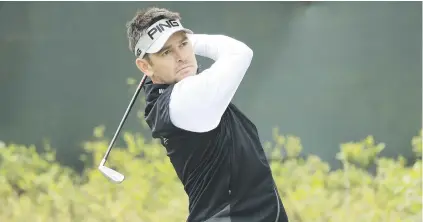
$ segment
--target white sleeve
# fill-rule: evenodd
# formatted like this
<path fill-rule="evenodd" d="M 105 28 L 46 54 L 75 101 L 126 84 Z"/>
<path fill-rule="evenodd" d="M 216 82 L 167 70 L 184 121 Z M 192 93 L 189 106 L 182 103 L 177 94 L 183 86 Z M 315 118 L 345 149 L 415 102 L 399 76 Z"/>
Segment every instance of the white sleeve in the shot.
<path fill-rule="evenodd" d="M 176 84 L 173 89 L 170 99 L 169 110 L 170 108 L 170 118 L 173 124 L 182 129 L 193 132 L 206 132 L 216 128 L 219 124 L 222 116 L 232 99 L 246 72 L 250 65 L 253 56 L 253 52 L 248 46 L 241 42 L 232 38 L 222 35 L 193 34 L 189 36 L 194 48 L 195 54 L 215 60 L 211 67 L 194 76 L 187 77 Z"/>

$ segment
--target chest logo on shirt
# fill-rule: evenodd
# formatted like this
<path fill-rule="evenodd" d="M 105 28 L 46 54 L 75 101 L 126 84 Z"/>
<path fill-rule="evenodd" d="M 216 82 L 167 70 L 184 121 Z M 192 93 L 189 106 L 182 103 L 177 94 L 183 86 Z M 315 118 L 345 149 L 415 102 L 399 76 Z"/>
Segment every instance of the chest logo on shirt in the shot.
<path fill-rule="evenodd" d="M 159 94 L 162 94 L 164 91 L 164 89 L 159 89 Z"/>
<path fill-rule="evenodd" d="M 168 139 L 163 137 L 161 137 L 163 144 L 166 145 L 168 144 Z"/>

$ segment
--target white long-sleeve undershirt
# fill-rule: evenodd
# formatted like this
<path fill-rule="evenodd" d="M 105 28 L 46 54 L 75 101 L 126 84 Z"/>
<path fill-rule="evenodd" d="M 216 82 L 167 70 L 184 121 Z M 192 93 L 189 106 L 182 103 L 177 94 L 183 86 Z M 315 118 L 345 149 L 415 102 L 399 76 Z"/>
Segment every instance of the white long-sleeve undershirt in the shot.
<path fill-rule="evenodd" d="M 216 128 L 219 124 L 222 116 L 232 99 L 246 72 L 250 65 L 253 55 L 253 51 L 245 44 L 228 36 L 220 35 L 193 34 L 189 36 L 194 48 L 195 54 L 209 58 L 215 61 L 210 68 L 196 75 L 184 78 L 181 82 L 176 83 L 171 94 L 169 106 L 170 118 L 173 124 L 182 129 L 193 132 L 206 132 Z"/>

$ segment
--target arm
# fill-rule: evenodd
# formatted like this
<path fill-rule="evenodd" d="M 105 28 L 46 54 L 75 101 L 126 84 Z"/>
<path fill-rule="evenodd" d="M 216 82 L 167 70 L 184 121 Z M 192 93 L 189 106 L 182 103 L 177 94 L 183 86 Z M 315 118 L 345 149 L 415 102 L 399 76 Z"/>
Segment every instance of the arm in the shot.
<path fill-rule="evenodd" d="M 196 54 L 210 58 L 215 60 L 214 64 L 208 69 L 194 76 L 188 77 L 175 84 L 171 95 L 169 107 L 171 120 L 174 125 L 182 129 L 194 132 L 206 132 L 216 128 L 219 124 L 222 116 L 233 97 L 245 74 L 250 65 L 253 55 L 253 51 L 243 43 L 229 37 L 221 35 L 213 35 L 198 34 L 190 36 Z"/>

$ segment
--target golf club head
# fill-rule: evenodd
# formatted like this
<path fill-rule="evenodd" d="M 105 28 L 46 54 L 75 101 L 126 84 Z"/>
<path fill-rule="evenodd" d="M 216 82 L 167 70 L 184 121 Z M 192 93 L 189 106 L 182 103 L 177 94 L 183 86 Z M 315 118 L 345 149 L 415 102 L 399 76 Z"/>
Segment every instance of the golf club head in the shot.
<path fill-rule="evenodd" d="M 100 165 L 98 168 L 104 175 L 112 181 L 116 183 L 120 183 L 125 179 L 124 175 L 114 170 L 103 165 Z"/>

